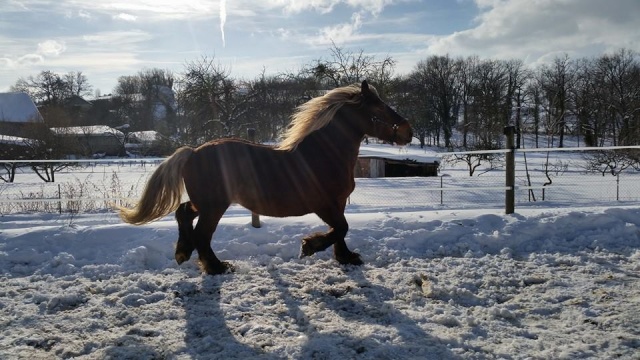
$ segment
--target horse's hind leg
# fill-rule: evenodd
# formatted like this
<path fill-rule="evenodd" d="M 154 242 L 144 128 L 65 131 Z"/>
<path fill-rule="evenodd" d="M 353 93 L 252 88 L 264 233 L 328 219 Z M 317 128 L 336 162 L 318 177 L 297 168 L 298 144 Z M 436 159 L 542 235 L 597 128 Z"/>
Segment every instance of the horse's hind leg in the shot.
<path fill-rule="evenodd" d="M 193 240 L 193 220 L 198 216 L 198 212 L 193 209 L 191 202 L 186 202 L 181 204 L 175 213 L 175 217 L 178 223 L 179 231 L 179 237 L 176 245 L 175 258 L 178 264 L 181 264 L 190 259 L 191 255 L 195 248 Z"/>
<path fill-rule="evenodd" d="M 315 252 L 326 250 L 329 246 L 334 245 L 334 255 L 337 261 L 342 264 L 348 264 L 359 265 L 364 264 L 358 254 L 349 250 L 344 239 L 348 231 L 348 224 L 344 215 L 344 207 L 340 208 L 336 208 L 315 212 L 319 217 L 329 225 L 331 229 L 326 234 L 315 234 L 303 239 L 301 250 L 301 257 L 313 255 Z"/>
<path fill-rule="evenodd" d="M 200 209 L 200 215 L 194 231 L 194 236 L 193 238 L 195 247 L 198 252 L 201 267 L 204 272 L 212 275 L 225 273 L 233 270 L 231 264 L 221 261 L 217 258 L 210 245 L 212 237 L 222 216 L 226 210 L 225 206 L 212 211 Z"/>

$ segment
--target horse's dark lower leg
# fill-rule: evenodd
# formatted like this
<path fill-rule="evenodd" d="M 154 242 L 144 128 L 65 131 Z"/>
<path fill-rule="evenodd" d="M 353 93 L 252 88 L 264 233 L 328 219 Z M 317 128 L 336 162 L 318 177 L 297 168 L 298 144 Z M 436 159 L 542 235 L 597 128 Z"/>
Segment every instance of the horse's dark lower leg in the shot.
<path fill-rule="evenodd" d="M 353 252 L 349 250 L 343 237 L 337 241 L 334 245 L 334 256 L 337 261 L 342 264 L 362 265 L 364 263 L 358 253 Z"/>
<path fill-rule="evenodd" d="M 317 212 L 317 215 L 331 227 L 330 231 L 324 234 L 315 234 L 302 240 L 301 253 L 301 257 L 313 255 L 315 253 L 327 249 L 329 246 L 334 245 L 334 255 L 337 261 L 342 264 L 348 264 L 359 265 L 363 264 L 359 254 L 350 251 L 347 246 L 344 239 L 348 231 L 348 224 L 344 215 L 344 207 L 327 211 Z"/>
<path fill-rule="evenodd" d="M 194 230 L 194 244 L 199 256 L 200 264 L 203 271 L 212 275 L 225 273 L 234 269 L 229 263 L 220 261 L 211 248 L 210 243 L 218 223 L 226 209 L 226 207 L 221 210 L 217 210 L 214 212 L 205 212 L 201 209 L 197 224 Z"/>
<path fill-rule="evenodd" d="M 184 262 L 189 260 L 193 251 L 194 251 L 195 247 L 193 240 L 193 221 L 199 214 L 193 210 L 190 202 L 186 202 L 181 204 L 175 213 L 175 217 L 178 223 L 179 231 L 179 237 L 176 245 L 175 258 L 178 264 L 182 264 Z"/>

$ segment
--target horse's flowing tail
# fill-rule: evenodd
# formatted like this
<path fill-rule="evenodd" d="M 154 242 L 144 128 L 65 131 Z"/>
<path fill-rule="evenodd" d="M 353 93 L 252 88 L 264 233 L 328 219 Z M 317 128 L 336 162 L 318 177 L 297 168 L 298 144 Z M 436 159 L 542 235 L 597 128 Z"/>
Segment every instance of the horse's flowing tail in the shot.
<path fill-rule="evenodd" d="M 178 150 L 158 166 L 149 179 L 146 185 L 141 198 L 134 208 L 119 207 L 119 214 L 122 220 L 128 223 L 138 225 L 144 224 L 158 219 L 174 211 L 179 207 L 184 189 L 182 174 L 186 162 L 193 152 L 193 148 L 184 146 Z"/>

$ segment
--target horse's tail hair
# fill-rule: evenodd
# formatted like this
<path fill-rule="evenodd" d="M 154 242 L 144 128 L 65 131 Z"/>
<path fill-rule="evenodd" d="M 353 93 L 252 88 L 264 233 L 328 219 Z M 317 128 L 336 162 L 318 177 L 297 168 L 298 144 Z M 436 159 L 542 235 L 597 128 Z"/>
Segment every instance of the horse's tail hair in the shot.
<path fill-rule="evenodd" d="M 184 189 L 183 179 L 182 175 L 184 167 L 187 161 L 193 153 L 193 148 L 186 146 L 175 151 L 171 156 L 161 163 L 151 176 L 146 185 L 141 198 L 134 208 L 118 207 L 120 217 L 124 221 L 131 224 L 140 225 L 156 220 L 174 211 L 179 207 Z"/>

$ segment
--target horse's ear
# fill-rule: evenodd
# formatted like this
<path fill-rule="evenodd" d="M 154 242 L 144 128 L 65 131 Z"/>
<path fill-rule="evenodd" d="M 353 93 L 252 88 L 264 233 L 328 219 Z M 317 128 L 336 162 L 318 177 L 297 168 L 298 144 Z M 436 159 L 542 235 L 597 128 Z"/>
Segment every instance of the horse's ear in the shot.
<path fill-rule="evenodd" d="M 365 80 L 363 80 L 361 86 L 361 93 L 364 95 L 368 95 L 370 91 L 369 88 L 368 82 Z"/>

